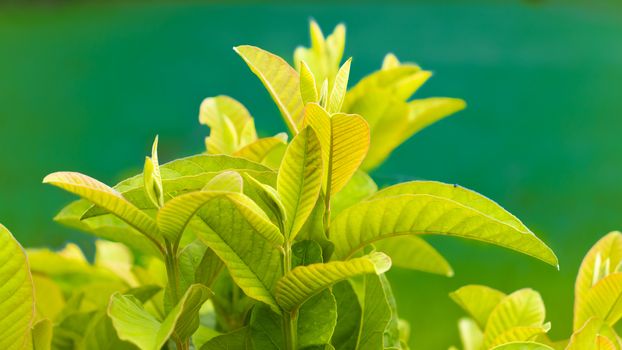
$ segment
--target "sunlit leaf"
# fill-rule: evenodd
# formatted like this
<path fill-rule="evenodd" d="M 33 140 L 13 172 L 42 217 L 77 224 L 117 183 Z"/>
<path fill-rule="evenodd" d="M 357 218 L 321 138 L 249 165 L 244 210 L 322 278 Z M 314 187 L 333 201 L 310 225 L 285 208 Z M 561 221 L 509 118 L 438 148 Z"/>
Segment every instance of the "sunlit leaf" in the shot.
<path fill-rule="evenodd" d="M 554 350 L 547 345 L 535 342 L 512 342 L 506 344 L 500 345 L 490 349 L 492 350 Z"/>
<path fill-rule="evenodd" d="M 303 102 L 300 93 L 300 79 L 298 73 L 281 58 L 257 47 L 247 45 L 244 45 L 233 48 L 244 60 L 252 71 L 262 82 L 270 94 L 277 105 L 289 129 L 294 135 L 298 133 L 300 124 L 302 120 Z"/>
<path fill-rule="evenodd" d="M 0 331 L 0 348 L 10 350 L 21 349 L 29 342 L 30 331 L 35 319 L 35 310 L 33 284 L 26 254 L 19 244 L 5 227 L 0 224 Z"/>
<path fill-rule="evenodd" d="M 221 191 L 242 193 L 243 189 L 243 180 L 239 173 L 232 171 L 224 171 L 213 178 L 203 187 L 202 191 Z"/>
<path fill-rule="evenodd" d="M 44 319 L 37 322 L 33 327 L 31 332 L 32 340 L 32 350 L 50 350 L 52 341 L 53 331 L 53 325 L 51 321 L 46 319 Z"/>
<path fill-rule="evenodd" d="M 368 198 L 378 191 L 378 187 L 372 178 L 367 174 L 361 170 L 357 170 L 345 186 L 336 194 L 331 197 L 331 216 L 336 217 L 341 211 L 363 200 Z"/>
<path fill-rule="evenodd" d="M 252 348 L 250 338 L 250 330 L 246 326 L 235 331 L 215 337 L 210 340 L 206 343 L 199 349 L 203 350 L 251 350 Z"/>
<path fill-rule="evenodd" d="M 216 97 L 206 98 L 201 104 L 199 118 L 200 123 L 204 124 L 210 127 L 210 136 L 205 141 L 208 152 L 212 154 L 232 154 L 243 147 L 257 139 L 253 119 L 248 111 L 241 103 L 230 97 L 221 95 Z"/>
<path fill-rule="evenodd" d="M 155 207 L 159 207 L 163 206 L 164 200 L 164 196 L 159 164 L 157 148 L 158 146 L 158 138 L 157 135 L 152 146 L 152 156 L 145 159 L 144 172 L 144 186 L 147 196 L 151 201 Z"/>
<path fill-rule="evenodd" d="M 482 349 L 483 343 L 483 333 L 477 324 L 473 319 L 469 318 L 461 318 L 458 323 L 460 337 L 464 350 L 478 350 Z"/>
<path fill-rule="evenodd" d="M 300 81 L 301 95 L 304 103 L 314 102 L 318 102 L 319 98 L 318 92 L 314 75 L 313 74 L 307 64 L 303 60 L 300 63 Z"/>
<path fill-rule="evenodd" d="M 367 152 L 369 145 L 369 127 L 363 118 L 357 115 L 350 115 L 341 113 L 330 116 L 327 111 L 317 104 L 312 103 L 305 106 L 305 123 L 314 129 L 322 146 L 322 157 L 324 165 L 324 187 L 329 195 L 337 194 L 348 182 L 359 167 Z"/>
<path fill-rule="evenodd" d="M 601 319 L 607 324 L 612 326 L 622 318 L 622 273 L 618 272 L 609 275 L 603 278 L 599 281 L 583 295 L 584 299 L 577 311 L 575 315 L 575 323 L 579 324 L 583 324 L 592 317 L 597 317 Z"/>
<path fill-rule="evenodd" d="M 544 324 L 545 314 L 545 309 L 540 294 L 530 289 L 522 289 L 509 295 L 500 301 L 498 305 L 491 312 L 484 331 L 484 346 L 487 348 L 492 345 L 497 337 L 515 327 L 540 327 Z"/>
<path fill-rule="evenodd" d="M 384 254 L 380 253 L 372 253 L 372 254 L 346 261 L 340 261 L 325 263 L 313 264 L 306 266 L 300 266 L 295 268 L 279 280 L 275 292 L 277 300 L 283 309 L 287 311 L 291 311 L 297 309 L 302 303 L 329 286 L 344 279 L 364 274 L 379 274 L 383 273 L 389 269 L 391 264 L 390 258 Z"/>
<path fill-rule="evenodd" d="M 440 253 L 424 240 L 416 236 L 411 235 L 407 236 L 399 236 L 386 239 L 374 243 L 376 249 L 390 256 L 392 262 L 392 266 L 409 269 L 427 272 L 451 277 L 454 273 L 450 265 Z"/>
<path fill-rule="evenodd" d="M 424 191 L 407 191 L 397 186 L 379 192 L 368 200 L 355 205 L 343 211 L 333 222 L 331 228 L 331 239 L 335 244 L 335 253 L 337 258 L 346 258 L 369 244 L 384 238 L 410 234 L 435 234 L 462 237 L 494 244 L 521 252 L 557 266 L 557 259 L 550 249 L 520 222 L 493 202 L 473 192 L 452 192 L 446 193 L 447 185 L 430 183 L 431 188 Z M 390 195 L 393 190 L 406 194 Z"/>
<path fill-rule="evenodd" d="M 541 326 L 532 326 L 522 327 L 524 326 L 514 327 L 509 329 L 499 335 L 491 342 L 490 346 L 493 347 L 507 343 L 521 341 L 532 341 L 536 340 L 541 335 L 546 333 L 550 328 L 550 324 L 548 323 Z"/>
<path fill-rule="evenodd" d="M 263 164 L 274 169 L 278 168 L 280 164 L 286 148 L 287 134 L 277 134 L 276 136 L 259 139 L 254 142 L 249 144 L 235 152 L 235 156 L 247 159 L 257 163 Z"/>
<path fill-rule="evenodd" d="M 292 141 L 288 147 L 279 170 L 277 180 L 277 191 L 285 211 L 285 234 L 288 240 L 293 241 L 312 211 L 320 192 L 322 176 L 322 160 L 320 144 L 312 128 L 306 127 Z"/>
<path fill-rule="evenodd" d="M 109 211 L 137 230 L 145 235 L 157 246 L 161 246 L 161 237 L 156 224 L 153 219 L 127 201 L 119 192 L 96 180 L 80 173 L 70 172 L 57 172 L 49 175 L 44 178 L 43 182 L 48 183 L 80 196 Z"/>
<path fill-rule="evenodd" d="M 332 83 L 338 70 L 343 54 L 345 43 L 345 26 L 342 24 L 337 25 L 332 33 L 325 38 L 319 26 L 315 21 L 310 20 L 310 32 L 311 48 L 298 47 L 294 53 L 294 62 L 298 65 L 303 61 L 308 64 L 316 79 L 316 86 L 320 86 L 325 81 Z M 299 72 L 302 69 L 298 67 Z"/>
<path fill-rule="evenodd" d="M 180 301 L 170 312 L 164 320 L 160 321 L 155 317 L 147 312 L 140 301 L 130 295 L 114 294 L 111 298 L 108 313 L 120 339 L 131 342 L 136 345 L 142 350 L 159 350 L 173 334 L 182 337 L 188 337 L 198 326 L 198 312 L 200 307 L 211 294 L 210 290 L 204 286 L 198 285 L 192 285 Z"/>
<path fill-rule="evenodd" d="M 327 106 L 327 111 L 331 114 L 335 113 L 340 112 L 345 96 L 347 88 L 349 75 L 350 73 L 351 58 L 345 62 L 339 70 L 332 85 L 332 87 L 328 101 Z"/>
<path fill-rule="evenodd" d="M 608 234 L 602 238 L 592 247 L 583 260 L 579 269 L 575 285 L 574 328 L 576 330 L 584 324 L 587 318 L 578 319 L 577 315 L 582 314 L 586 303 L 586 296 L 591 288 L 603 278 L 612 273 L 619 272 L 622 261 L 622 234 L 616 231 Z"/>
<path fill-rule="evenodd" d="M 491 312 L 506 296 L 504 293 L 486 286 L 480 285 L 469 285 L 460 288 L 450 294 L 451 299 L 455 302 L 475 320 L 481 329 L 485 327 Z"/>
<path fill-rule="evenodd" d="M 619 349 L 621 344 L 615 331 L 606 323 L 601 319 L 597 317 L 593 317 L 588 320 L 576 330 L 571 337 L 566 350 L 600 349 L 608 349 L 606 348 L 598 347 L 599 343 L 606 343 L 602 340 L 597 338 L 602 337 L 608 340 L 613 340 L 617 346 L 613 349 Z"/>

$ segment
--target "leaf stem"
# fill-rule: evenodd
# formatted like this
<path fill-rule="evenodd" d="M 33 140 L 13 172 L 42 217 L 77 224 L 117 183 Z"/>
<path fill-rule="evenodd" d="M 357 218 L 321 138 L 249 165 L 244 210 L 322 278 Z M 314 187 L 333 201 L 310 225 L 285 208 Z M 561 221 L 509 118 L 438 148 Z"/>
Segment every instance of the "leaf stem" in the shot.
<path fill-rule="evenodd" d="M 283 310 L 283 330 L 285 337 L 285 346 L 287 350 L 296 350 L 297 346 L 296 318 L 296 313 Z M 292 262 L 291 261 L 291 243 L 286 239 L 284 248 L 283 271 L 284 276 L 291 271 Z"/>

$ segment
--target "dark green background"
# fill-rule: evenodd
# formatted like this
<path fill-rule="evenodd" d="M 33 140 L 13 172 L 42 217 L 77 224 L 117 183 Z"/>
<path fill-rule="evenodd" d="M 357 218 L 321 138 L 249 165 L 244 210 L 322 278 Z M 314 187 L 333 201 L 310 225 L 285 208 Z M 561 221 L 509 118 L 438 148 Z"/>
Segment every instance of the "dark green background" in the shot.
<path fill-rule="evenodd" d="M 47 245 L 58 247 L 70 239 L 88 246 L 90 237 L 62 228 L 50 219 L 72 197 L 39 183 L 45 174 L 58 170 L 82 171 L 110 184 L 141 167 L 155 133 L 159 134 L 162 161 L 202 151 L 205 128 L 197 123 L 198 106 L 203 97 L 219 94 L 233 95 L 249 108 L 264 136 L 284 130 L 276 109 L 258 81 L 230 48 L 236 44 L 253 43 L 290 59 L 294 46 L 307 43 L 307 19 L 314 16 L 326 30 L 342 20 L 348 27 L 347 55 L 353 56 L 352 81 L 379 67 L 383 55 L 391 50 L 404 60 L 411 60 L 437 73 L 417 96 L 449 96 L 467 99 L 469 109 L 424 131 L 403 145 L 373 176 L 382 184 L 419 178 L 458 183 L 495 199 L 525 222 L 559 254 L 561 271 L 514 252 L 449 238 L 430 237 L 430 241 L 447 255 L 457 274 L 450 279 L 406 271 L 391 271 L 402 316 L 411 322 L 414 349 L 443 349 L 456 342 L 456 321 L 462 312 L 446 297 L 448 292 L 466 283 L 486 283 L 508 292 L 528 285 L 542 292 L 555 338 L 566 337 L 570 329 L 574 275 L 584 253 L 603 234 L 622 227 L 622 7 L 613 5 L 560 5 L 545 2 L 534 4 L 437 4 L 293 5 L 107 5 L 0 7 L 0 219 L 26 246 Z"/>

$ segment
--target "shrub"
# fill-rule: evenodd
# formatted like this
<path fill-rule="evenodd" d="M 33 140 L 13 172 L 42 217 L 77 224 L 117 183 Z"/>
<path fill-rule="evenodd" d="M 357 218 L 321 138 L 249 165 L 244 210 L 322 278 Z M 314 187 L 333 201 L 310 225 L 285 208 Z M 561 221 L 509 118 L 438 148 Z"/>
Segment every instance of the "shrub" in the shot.
<path fill-rule="evenodd" d="M 346 29 L 340 24 L 328 38 L 311 22 L 311 48 L 298 48 L 294 55 L 295 68 L 273 54 L 249 45 L 234 48 L 264 85 L 277 106 L 293 139 L 288 143 L 286 134 L 258 138 L 253 119 L 245 107 L 231 97 L 221 96 L 205 99 L 200 108 L 200 122 L 210 127 L 206 152 L 159 165 L 157 137 L 151 155 L 145 159 L 144 172 L 110 187 L 81 173 L 61 172 L 48 175 L 43 181 L 83 197 L 64 208 L 55 220 L 98 237 L 94 262 L 89 263 L 80 250 L 71 244 L 61 251 L 28 250 L 28 260 L 6 229 L 1 232 L 5 244 L 0 259 L 2 284 L 0 294 L 9 296 L 0 313 L 11 316 L 0 320 L 0 348 L 17 348 L 32 344 L 34 348 L 135 349 L 406 349 L 409 325 L 399 318 L 389 282 L 384 274 L 391 265 L 450 276 L 454 273 L 444 257 L 420 237 L 425 234 L 453 236 L 482 241 L 518 251 L 557 266 L 556 255 L 520 221 L 488 198 L 459 186 L 431 181 L 411 181 L 379 190 L 367 172 L 377 167 L 396 147 L 424 127 L 465 107 L 463 100 L 449 98 L 409 99 L 431 74 L 414 64 L 399 62 L 393 54 L 386 55 L 382 67 L 347 90 L 351 59 L 341 65 Z"/>

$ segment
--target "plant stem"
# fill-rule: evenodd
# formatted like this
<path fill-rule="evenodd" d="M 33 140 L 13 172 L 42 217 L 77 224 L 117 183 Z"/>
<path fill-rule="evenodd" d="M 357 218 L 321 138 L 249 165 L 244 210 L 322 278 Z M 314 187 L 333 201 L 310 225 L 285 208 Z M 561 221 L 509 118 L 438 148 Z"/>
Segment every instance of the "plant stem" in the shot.
<path fill-rule="evenodd" d="M 297 346 L 297 342 L 296 321 L 296 313 L 283 311 L 283 329 L 285 337 L 285 346 L 287 350 L 296 350 Z M 291 271 L 291 243 L 287 239 L 284 246 L 283 271 L 284 275 Z"/>
<path fill-rule="evenodd" d="M 329 187 L 327 187 L 326 193 L 324 196 L 324 203 L 325 207 L 323 221 L 325 232 L 326 239 L 330 239 L 330 222 L 331 210 L 330 208 L 331 202 L 330 200 L 331 192 Z"/>

